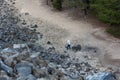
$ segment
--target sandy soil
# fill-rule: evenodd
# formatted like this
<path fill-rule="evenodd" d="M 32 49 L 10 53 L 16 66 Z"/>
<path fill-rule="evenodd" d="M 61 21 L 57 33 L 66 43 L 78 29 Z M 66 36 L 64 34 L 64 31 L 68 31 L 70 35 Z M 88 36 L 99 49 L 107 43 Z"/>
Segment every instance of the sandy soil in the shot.
<path fill-rule="evenodd" d="M 39 23 L 43 25 L 41 26 L 39 26 L 37 30 L 41 32 L 42 33 L 46 33 L 45 36 L 50 38 L 45 38 L 50 40 L 47 41 L 51 41 L 53 44 L 58 46 L 58 47 L 62 49 L 60 50 L 64 49 L 64 45 L 65 45 L 67 39 L 71 40 L 72 45 L 73 44 L 77 44 L 78 43 L 82 45 L 86 45 L 96 47 L 100 49 L 102 54 L 105 54 L 110 55 L 108 63 L 115 59 L 117 59 L 119 62 L 120 57 L 120 53 L 119 55 L 120 49 L 120 40 L 112 37 L 106 33 L 105 32 L 104 28 L 100 27 L 97 27 L 85 21 L 74 20 L 70 17 L 68 17 L 67 13 L 63 11 L 63 12 L 54 11 L 54 10 L 45 5 L 44 4 L 42 0 L 16 0 L 16 4 L 15 5 L 20 12 L 23 13 L 29 13 L 32 18 L 38 19 Z M 80 56 L 79 52 L 73 55 L 76 56 Z M 114 63 L 115 62 L 111 63 L 114 64 Z M 37 21 L 36 23 L 38 23 Z M 43 26 L 44 24 L 44 28 Z M 99 24 L 98 26 L 100 26 Z"/>

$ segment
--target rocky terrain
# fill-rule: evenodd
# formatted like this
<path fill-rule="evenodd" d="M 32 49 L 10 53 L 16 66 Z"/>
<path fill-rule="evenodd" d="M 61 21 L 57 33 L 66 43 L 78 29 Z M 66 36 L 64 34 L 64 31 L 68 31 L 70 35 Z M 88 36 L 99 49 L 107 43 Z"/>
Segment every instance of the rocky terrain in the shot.
<path fill-rule="evenodd" d="M 108 68 L 104 70 L 102 70 L 96 67 L 94 67 L 87 61 L 82 61 L 77 58 L 70 58 L 69 54 L 62 54 L 58 52 L 54 46 L 46 48 L 36 43 L 38 41 L 36 40 L 41 40 L 44 36 L 45 35 L 41 33 L 36 31 L 37 25 L 25 25 L 27 24 L 25 20 L 23 20 L 20 18 L 21 16 L 14 7 L 3 0 L 0 0 L 0 46 L 0 80 L 120 80 L 119 75 L 120 71 L 119 70 L 117 71 L 112 70 L 112 68 Z M 78 44 L 74 46 L 73 45 L 72 50 L 74 52 L 76 52 L 81 50 L 81 46 Z M 97 48 L 88 47 L 83 50 L 95 50 L 91 52 L 96 52 L 97 50 Z M 51 42 L 49 41 L 45 44 L 47 45 L 51 45 Z M 84 56 L 84 58 L 89 58 L 89 56 Z"/>

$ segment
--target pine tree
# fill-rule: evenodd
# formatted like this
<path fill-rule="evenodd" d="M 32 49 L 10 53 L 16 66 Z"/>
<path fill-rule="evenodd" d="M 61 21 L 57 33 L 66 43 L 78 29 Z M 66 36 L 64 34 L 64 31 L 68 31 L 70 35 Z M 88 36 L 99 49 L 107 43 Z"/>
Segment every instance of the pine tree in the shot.
<path fill-rule="evenodd" d="M 92 6 L 91 4 L 92 8 L 94 8 L 97 15 L 100 20 L 104 22 L 116 25 L 119 25 L 120 23 L 120 0 L 92 0 Z"/>
<path fill-rule="evenodd" d="M 62 10 L 62 0 L 53 0 L 53 3 L 52 4 L 54 8 L 58 10 Z"/>

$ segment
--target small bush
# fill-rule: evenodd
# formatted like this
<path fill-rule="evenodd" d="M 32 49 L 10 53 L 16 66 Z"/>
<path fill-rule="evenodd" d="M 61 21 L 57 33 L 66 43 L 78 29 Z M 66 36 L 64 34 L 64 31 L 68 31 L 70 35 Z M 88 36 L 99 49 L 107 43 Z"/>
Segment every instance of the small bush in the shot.
<path fill-rule="evenodd" d="M 120 38 L 120 27 L 111 27 L 107 29 L 107 32 L 116 37 Z"/>
<path fill-rule="evenodd" d="M 52 4 L 54 8 L 58 10 L 62 10 L 62 1 L 60 0 L 53 0 L 53 3 Z"/>

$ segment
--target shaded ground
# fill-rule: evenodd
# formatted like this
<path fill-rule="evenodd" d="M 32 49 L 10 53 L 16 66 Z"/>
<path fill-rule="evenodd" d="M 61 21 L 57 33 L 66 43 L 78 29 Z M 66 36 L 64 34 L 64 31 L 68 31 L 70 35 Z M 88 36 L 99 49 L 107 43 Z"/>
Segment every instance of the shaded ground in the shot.
<path fill-rule="evenodd" d="M 100 53 L 105 54 L 111 55 L 107 58 L 110 58 L 108 62 L 108 63 L 115 59 L 119 60 L 120 58 L 119 51 L 120 53 L 120 40 L 114 38 L 105 33 L 105 30 L 103 28 L 97 27 L 96 26 L 86 22 L 87 21 L 72 20 L 71 17 L 68 17 L 66 12 L 59 12 L 53 11 L 48 7 L 43 5 L 43 4 L 42 0 L 30 0 L 32 1 L 26 0 L 17 0 L 15 5 L 21 13 L 28 13 L 31 15 L 26 18 L 27 20 L 34 23 L 34 21 L 32 20 L 30 21 L 29 19 L 30 16 L 38 20 L 38 21 L 35 22 L 46 26 L 42 27 L 44 26 L 39 26 L 37 30 L 41 32 L 42 30 L 42 33 L 46 33 L 46 38 L 43 39 L 43 41 L 48 42 L 46 41 L 51 41 L 56 47 L 60 47 L 57 49 L 62 52 L 64 51 L 64 46 L 67 39 L 70 39 L 73 45 L 74 44 L 78 43 L 81 44 L 83 46 L 92 46 L 100 49 Z M 69 52 L 72 56 L 76 57 L 80 57 L 82 55 L 79 52 L 74 54 L 71 53 L 73 52 Z M 43 45 L 45 44 L 43 43 L 39 43 Z M 105 60 L 102 61 L 105 62 Z M 114 63 L 115 62 L 111 63 L 114 64 Z M 28 16 L 24 16 L 26 17 Z M 100 26 L 99 24 L 98 26 Z"/>

